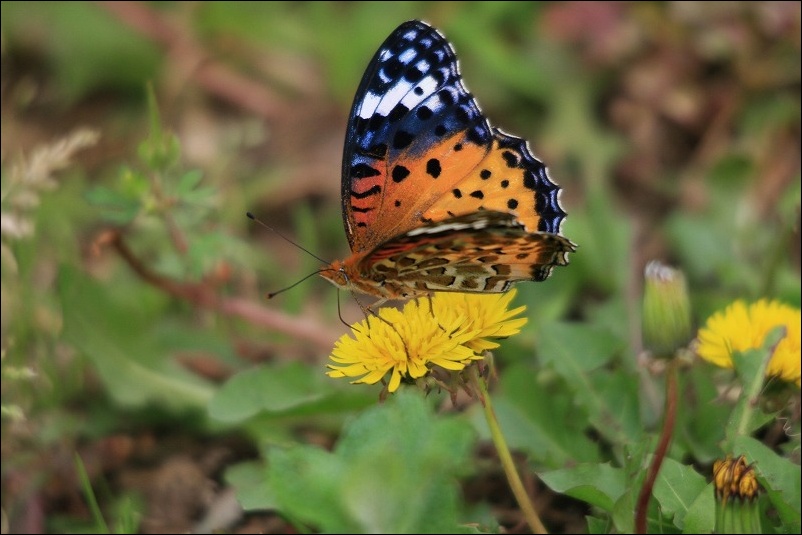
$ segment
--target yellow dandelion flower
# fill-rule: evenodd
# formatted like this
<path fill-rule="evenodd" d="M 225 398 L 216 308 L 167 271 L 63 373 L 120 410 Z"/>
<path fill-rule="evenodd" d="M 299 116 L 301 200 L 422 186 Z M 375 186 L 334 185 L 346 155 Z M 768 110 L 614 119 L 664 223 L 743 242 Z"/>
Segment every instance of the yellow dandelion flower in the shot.
<path fill-rule="evenodd" d="M 461 371 L 474 360 L 481 360 L 483 351 L 499 346 L 489 338 L 504 338 L 518 333 L 528 319 L 514 317 L 524 311 L 525 307 L 506 309 L 516 293 L 512 291 L 505 294 L 475 294 L 441 293 L 411 301 L 400 310 L 384 307 L 378 314 L 354 325 L 350 334 L 344 335 L 337 341 L 330 357 L 328 376 L 357 378 L 352 382 L 374 384 L 389 375 L 388 392 L 395 392 L 403 378 L 417 379 L 426 375 L 434 365 L 453 372 Z"/>
<path fill-rule="evenodd" d="M 508 311 L 508 306 L 516 294 L 516 290 L 512 289 L 506 293 L 496 294 L 438 293 L 432 299 L 434 314 L 442 326 L 447 330 L 452 329 L 456 332 L 473 332 L 473 338 L 464 344 L 478 353 L 499 347 L 498 343 L 488 340 L 492 338 L 506 338 L 520 332 L 520 328 L 528 322 L 526 317 L 514 318 L 525 311 L 527 307 L 521 306 Z"/>
<path fill-rule="evenodd" d="M 372 316 L 352 327 L 352 335 L 343 335 L 336 343 L 330 358 L 335 364 L 328 365 L 330 377 L 359 377 L 353 383 L 375 384 L 390 373 L 388 392 L 394 392 L 404 377 L 416 379 L 427 374 L 432 364 L 450 370 L 461 370 L 473 360 L 482 358 L 464 344 L 472 337 L 472 332 L 449 333 L 440 326 L 429 308 L 428 298 L 408 302 L 401 311 L 391 308 L 380 309 L 378 317 Z"/>
<path fill-rule="evenodd" d="M 750 305 L 741 300 L 734 302 L 722 312 L 718 312 L 709 318 L 705 326 L 698 331 L 696 352 L 700 357 L 720 367 L 732 368 L 732 353 L 755 349 L 762 347 L 766 336 L 776 326 L 785 326 L 785 335 L 777 345 L 766 371 L 766 375 L 779 377 L 787 382 L 794 382 L 800 387 L 800 310 L 778 302 L 764 299 Z"/>

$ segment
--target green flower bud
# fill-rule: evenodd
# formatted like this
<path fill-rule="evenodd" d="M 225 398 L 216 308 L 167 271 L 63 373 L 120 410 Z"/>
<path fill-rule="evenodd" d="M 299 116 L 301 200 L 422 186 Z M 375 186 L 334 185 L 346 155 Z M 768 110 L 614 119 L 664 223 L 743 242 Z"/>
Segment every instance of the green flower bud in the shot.
<path fill-rule="evenodd" d="M 678 349 L 688 345 L 692 337 L 690 306 L 685 279 L 682 272 L 652 260 L 645 268 L 645 283 L 642 321 L 644 346 L 657 357 L 672 357 Z"/>

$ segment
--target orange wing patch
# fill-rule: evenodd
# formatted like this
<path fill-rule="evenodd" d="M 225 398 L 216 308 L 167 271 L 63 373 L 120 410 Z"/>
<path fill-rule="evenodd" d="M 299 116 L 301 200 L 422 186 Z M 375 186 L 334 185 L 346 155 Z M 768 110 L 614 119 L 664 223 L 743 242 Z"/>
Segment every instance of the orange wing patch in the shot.
<path fill-rule="evenodd" d="M 530 232 L 551 231 L 542 227 L 541 221 L 543 212 L 550 212 L 550 207 L 558 206 L 556 200 L 558 187 L 549 188 L 550 183 L 543 179 L 546 175 L 546 167 L 530 154 L 523 140 L 498 133 L 494 136 L 492 148 L 481 161 L 477 163 L 463 179 L 455 184 L 450 192 L 435 203 L 424 213 L 424 218 L 436 221 L 484 210 L 506 212 L 517 216 L 517 220 Z M 548 217 L 553 217 L 553 213 L 548 213 Z"/>
<path fill-rule="evenodd" d="M 380 162 L 386 176 L 376 176 L 376 184 L 360 181 L 360 187 L 365 190 L 381 191 L 372 197 L 370 207 L 352 191 L 351 196 L 351 207 L 356 221 L 370 222 L 360 233 L 354 247 L 354 252 L 369 249 L 386 240 L 388 236 L 398 236 L 425 223 L 447 218 L 447 213 L 443 218 L 433 219 L 424 214 L 438 200 L 450 197 L 455 184 L 472 172 L 487 155 L 487 149 L 472 142 L 461 132 L 433 146 L 423 155 L 416 155 L 414 146 L 403 152 L 393 162 Z M 370 208 L 366 213 L 359 212 L 366 208 Z M 378 213 L 382 214 L 380 219 L 375 218 Z"/>

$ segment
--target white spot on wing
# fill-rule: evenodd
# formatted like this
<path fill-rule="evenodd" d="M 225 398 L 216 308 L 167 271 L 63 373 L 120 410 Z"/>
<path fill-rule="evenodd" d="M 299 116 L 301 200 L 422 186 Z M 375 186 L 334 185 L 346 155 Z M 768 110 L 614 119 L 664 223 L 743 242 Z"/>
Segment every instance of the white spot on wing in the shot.
<path fill-rule="evenodd" d="M 396 84 L 391 87 L 383 97 L 376 111 L 383 116 L 387 116 L 395 107 L 413 88 L 412 84 L 403 80 L 398 80 Z"/>
<path fill-rule="evenodd" d="M 370 119 L 381 102 L 381 95 L 378 95 L 371 92 L 366 92 L 359 109 L 358 116 L 364 119 Z"/>
<path fill-rule="evenodd" d="M 435 78 L 428 75 L 417 84 L 423 91 L 422 95 L 418 95 L 413 91 L 409 92 L 401 101 L 402 104 L 411 109 L 418 105 L 422 101 L 433 94 L 437 87 L 437 82 Z"/>
<path fill-rule="evenodd" d="M 405 34 L 404 33 L 403 39 L 410 41 L 413 41 L 417 35 L 417 30 L 412 29 Z"/>
<path fill-rule="evenodd" d="M 378 72 L 378 75 L 382 83 L 385 84 L 390 83 L 391 79 L 386 73 L 384 69 L 380 69 Z"/>
<path fill-rule="evenodd" d="M 413 48 L 410 48 L 405 50 L 399 55 L 398 60 L 405 65 L 412 61 L 417 55 L 417 51 Z"/>

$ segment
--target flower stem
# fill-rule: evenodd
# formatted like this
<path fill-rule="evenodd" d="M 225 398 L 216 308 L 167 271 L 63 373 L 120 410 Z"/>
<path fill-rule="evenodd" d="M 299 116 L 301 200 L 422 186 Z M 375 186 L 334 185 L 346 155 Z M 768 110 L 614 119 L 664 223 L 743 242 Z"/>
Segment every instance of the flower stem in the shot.
<path fill-rule="evenodd" d="M 501 431 L 492 403 L 485 380 L 479 377 L 476 366 L 470 366 L 469 371 L 472 381 L 477 387 L 481 395 L 481 400 L 491 436 L 512 491 L 533 533 L 544 534 L 548 533 L 533 506 L 530 498 L 525 489 L 517 471 L 505 439 Z"/>
<path fill-rule="evenodd" d="M 666 400 L 664 422 L 660 437 L 648 471 L 637 500 L 635 518 L 635 532 L 641 534 L 647 533 L 647 515 L 649 502 L 655 482 L 671 441 L 676 414 L 677 394 L 677 358 L 669 360 L 666 372 Z"/>

